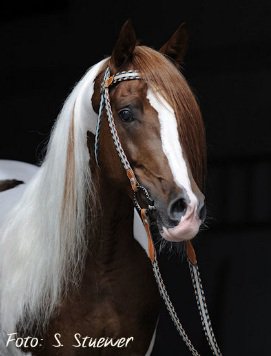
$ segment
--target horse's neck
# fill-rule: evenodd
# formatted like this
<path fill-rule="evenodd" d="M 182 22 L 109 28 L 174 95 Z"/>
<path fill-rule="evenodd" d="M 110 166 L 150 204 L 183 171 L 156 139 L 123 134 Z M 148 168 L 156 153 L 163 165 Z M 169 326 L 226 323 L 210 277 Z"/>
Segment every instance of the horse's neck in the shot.
<path fill-rule="evenodd" d="M 82 329 L 82 334 L 98 337 L 104 336 L 115 337 L 122 335 L 133 336 L 136 341 L 131 350 L 131 354 L 137 354 L 144 355 L 149 345 L 156 324 L 159 305 L 159 296 L 148 258 L 145 252 L 133 236 L 133 225 L 134 211 L 131 199 L 114 187 L 105 179 L 101 179 L 99 183 L 99 192 L 101 205 L 96 232 L 89 235 L 89 247 L 81 286 L 74 294 L 65 299 L 60 307 L 57 317 L 51 323 L 48 334 L 48 345 L 52 345 L 54 334 L 65 328 L 66 332 L 63 340 L 63 345 L 71 345 L 75 333 Z M 45 355 L 50 355 L 54 352 L 48 346 Z M 69 354 L 64 349 L 62 355 Z"/>
<path fill-rule="evenodd" d="M 90 244 L 93 248 L 90 245 L 90 253 L 92 260 L 93 258 L 100 264 L 110 264 L 117 260 L 118 256 L 123 256 L 124 252 L 127 255 L 134 245 L 133 230 L 133 223 L 134 211 L 131 199 L 120 191 L 106 179 L 100 179 L 99 188 L 100 192 L 100 213 L 97 223 L 98 227 L 95 233 L 91 238 Z"/>

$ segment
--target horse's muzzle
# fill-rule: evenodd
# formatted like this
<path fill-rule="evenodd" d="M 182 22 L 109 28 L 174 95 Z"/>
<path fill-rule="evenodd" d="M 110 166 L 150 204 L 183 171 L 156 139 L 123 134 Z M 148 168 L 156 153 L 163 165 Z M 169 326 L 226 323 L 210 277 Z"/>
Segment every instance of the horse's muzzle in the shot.
<path fill-rule="evenodd" d="M 159 224 L 161 236 L 167 240 L 176 242 L 189 240 L 193 238 L 197 235 L 200 226 L 205 219 L 206 215 L 206 210 L 204 202 L 204 197 L 202 194 L 202 198 L 196 202 L 190 202 L 185 194 L 181 193 L 178 197 L 172 200 L 169 204 L 166 212 L 160 210 L 159 214 L 160 220 Z"/>
<path fill-rule="evenodd" d="M 202 222 L 197 213 L 196 211 L 197 210 L 190 207 L 187 207 L 185 215 L 182 216 L 179 222 L 176 226 L 167 228 L 164 225 L 163 228 L 162 237 L 166 239 L 167 240 L 176 242 L 190 240 L 196 236 L 199 230 L 199 228 Z"/>

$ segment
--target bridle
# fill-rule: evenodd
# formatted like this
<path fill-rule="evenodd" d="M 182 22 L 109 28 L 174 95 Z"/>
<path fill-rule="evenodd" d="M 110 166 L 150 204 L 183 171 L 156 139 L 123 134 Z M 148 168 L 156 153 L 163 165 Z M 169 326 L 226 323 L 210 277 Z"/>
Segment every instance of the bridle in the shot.
<path fill-rule="evenodd" d="M 106 109 L 107 119 L 114 145 L 130 183 L 134 196 L 134 205 L 141 217 L 148 239 L 148 256 L 152 264 L 154 274 L 161 296 L 164 301 L 173 322 L 177 330 L 193 356 L 201 356 L 191 342 L 184 329 L 177 315 L 174 307 L 169 297 L 160 272 L 156 256 L 156 252 L 153 241 L 150 226 L 150 213 L 155 209 L 154 202 L 146 188 L 139 183 L 131 166 L 122 147 L 115 124 L 110 101 L 109 90 L 110 87 L 120 82 L 130 80 L 142 80 L 140 73 L 136 70 L 132 70 L 119 72 L 110 76 L 110 70 L 108 66 L 105 71 L 103 80 L 101 86 L 101 95 L 99 111 L 95 137 L 95 155 L 96 163 L 98 164 L 99 137 L 103 110 Z M 216 341 L 209 316 L 196 258 L 195 252 L 191 242 L 187 240 L 186 245 L 186 254 L 192 281 L 203 328 L 205 335 L 213 355 L 218 356 L 223 356 Z M 138 201 L 137 197 L 139 192 L 143 193 L 147 204 L 147 208 L 142 208 Z"/>
<path fill-rule="evenodd" d="M 155 259 L 155 250 L 152 239 L 148 220 L 147 216 L 150 211 L 155 210 L 154 203 L 147 189 L 139 183 L 122 147 L 116 128 L 111 107 L 109 93 L 109 87 L 122 81 L 141 79 L 138 71 L 126 71 L 120 72 L 110 77 L 110 69 L 107 67 L 101 87 L 101 95 L 99 111 L 95 137 L 95 157 L 97 165 L 98 163 L 98 158 L 99 136 L 103 109 L 105 108 L 107 114 L 107 118 L 110 130 L 117 153 L 129 179 L 132 191 L 134 196 L 133 201 L 136 208 L 140 214 L 143 223 L 148 237 L 148 249 L 149 257 L 153 263 Z M 141 191 L 145 197 L 148 207 L 146 208 L 141 208 L 136 195 Z"/>

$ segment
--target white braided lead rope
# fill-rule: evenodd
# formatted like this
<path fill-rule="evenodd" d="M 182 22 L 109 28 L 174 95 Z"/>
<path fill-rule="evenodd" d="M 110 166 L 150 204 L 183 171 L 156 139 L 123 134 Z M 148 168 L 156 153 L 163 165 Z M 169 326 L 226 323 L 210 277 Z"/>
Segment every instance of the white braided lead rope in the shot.
<path fill-rule="evenodd" d="M 168 294 L 162 278 L 158 264 L 156 257 L 152 263 L 155 278 L 158 286 L 160 294 L 164 301 L 171 318 L 179 334 L 182 338 L 184 342 L 193 356 L 201 356 L 198 352 L 194 347 L 191 341 L 187 335 L 178 317 L 174 307 L 172 303 Z"/>
<path fill-rule="evenodd" d="M 192 264 L 188 259 L 188 263 L 192 282 L 196 298 L 198 308 L 201 319 L 201 321 L 206 338 L 210 347 L 212 351 L 214 356 L 222 356 L 222 354 L 217 343 L 213 330 L 210 317 L 208 311 L 207 305 L 201 280 L 199 269 L 197 264 Z"/>

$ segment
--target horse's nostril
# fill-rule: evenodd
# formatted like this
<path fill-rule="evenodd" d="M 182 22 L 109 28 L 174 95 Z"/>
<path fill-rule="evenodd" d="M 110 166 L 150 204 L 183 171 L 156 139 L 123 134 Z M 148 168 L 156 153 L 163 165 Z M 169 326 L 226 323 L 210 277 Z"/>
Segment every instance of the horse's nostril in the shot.
<path fill-rule="evenodd" d="M 206 208 L 205 204 L 203 204 L 199 211 L 199 219 L 202 221 L 204 221 L 206 217 Z"/>
<path fill-rule="evenodd" d="M 186 210 L 187 208 L 187 204 L 185 199 L 183 198 L 179 198 L 170 203 L 169 212 L 169 216 L 171 220 L 179 222 L 182 216 L 185 215 Z"/>

